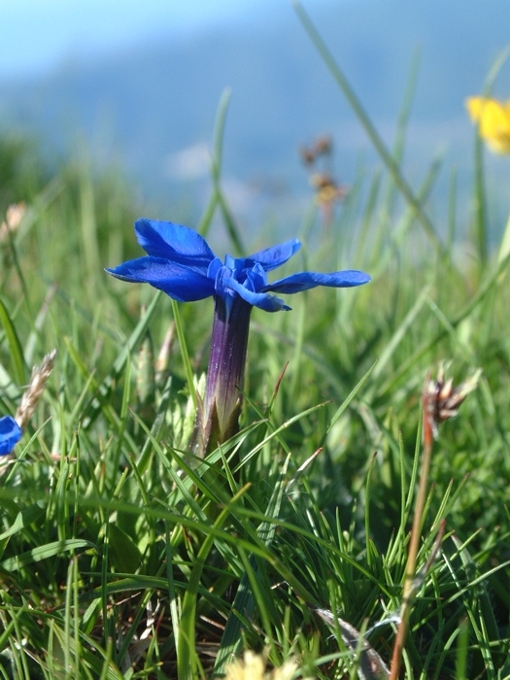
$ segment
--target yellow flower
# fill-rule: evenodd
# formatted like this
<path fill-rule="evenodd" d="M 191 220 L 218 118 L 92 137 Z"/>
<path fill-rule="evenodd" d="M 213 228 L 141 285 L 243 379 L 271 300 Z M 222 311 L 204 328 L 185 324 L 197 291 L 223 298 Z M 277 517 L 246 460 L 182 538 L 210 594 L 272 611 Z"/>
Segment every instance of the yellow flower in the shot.
<path fill-rule="evenodd" d="M 496 153 L 505 154 L 510 154 L 510 100 L 504 103 L 492 98 L 476 97 L 471 97 L 466 100 L 466 107 L 473 122 L 477 123 L 479 127 L 479 133 L 482 139 L 486 142 L 490 149 Z"/>
<path fill-rule="evenodd" d="M 237 659 L 226 666 L 226 680 L 290 680 L 298 667 L 295 661 L 292 660 L 285 662 L 283 666 L 270 672 L 265 671 L 266 664 L 263 657 L 250 651 L 245 651 L 243 660 Z"/>

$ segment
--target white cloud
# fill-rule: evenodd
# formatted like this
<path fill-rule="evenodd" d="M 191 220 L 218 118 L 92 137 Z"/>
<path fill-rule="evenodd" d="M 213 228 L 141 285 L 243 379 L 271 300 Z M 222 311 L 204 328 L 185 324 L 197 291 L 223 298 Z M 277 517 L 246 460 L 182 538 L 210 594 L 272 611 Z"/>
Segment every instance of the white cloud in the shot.
<path fill-rule="evenodd" d="M 193 180 L 200 179 L 207 176 L 210 171 L 210 163 L 211 155 L 209 146 L 206 142 L 202 141 L 193 145 L 174 153 L 168 155 L 164 161 L 164 173 L 166 177 L 174 179 L 189 180 Z"/>

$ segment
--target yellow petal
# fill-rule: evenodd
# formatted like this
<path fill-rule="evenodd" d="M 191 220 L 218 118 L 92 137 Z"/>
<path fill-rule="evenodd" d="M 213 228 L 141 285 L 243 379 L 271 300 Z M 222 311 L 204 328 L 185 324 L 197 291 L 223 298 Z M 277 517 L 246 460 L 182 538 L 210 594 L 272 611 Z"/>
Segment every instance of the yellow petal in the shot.
<path fill-rule="evenodd" d="M 470 116 L 473 121 L 478 123 L 480 136 L 487 144 L 490 149 L 495 152 L 505 154 L 510 153 L 510 101 L 503 103 L 491 98 L 473 97 L 466 100 L 466 106 Z"/>
<path fill-rule="evenodd" d="M 483 98 L 479 97 L 471 97 L 465 100 L 465 104 L 471 119 L 473 122 L 477 122 L 479 118 L 482 106 Z"/>
<path fill-rule="evenodd" d="M 291 660 L 286 662 L 285 662 L 283 666 L 274 670 L 272 680 L 291 680 L 298 667 L 298 666 L 295 660 Z"/>
<path fill-rule="evenodd" d="M 500 154 L 510 154 L 510 136 L 499 136 L 501 137 L 496 137 L 486 140 L 488 147 L 494 152 Z"/>

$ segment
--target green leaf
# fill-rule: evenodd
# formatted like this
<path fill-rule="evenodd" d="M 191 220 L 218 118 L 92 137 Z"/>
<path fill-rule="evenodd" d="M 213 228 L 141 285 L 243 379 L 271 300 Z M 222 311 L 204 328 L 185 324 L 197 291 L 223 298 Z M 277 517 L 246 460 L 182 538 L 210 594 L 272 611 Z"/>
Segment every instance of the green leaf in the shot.
<path fill-rule="evenodd" d="M 130 536 L 120 528 L 114 524 L 110 523 L 108 528 L 109 532 L 110 548 L 110 558 L 116 570 L 128 573 L 134 573 L 140 566 L 142 557 L 138 548 Z"/>
<path fill-rule="evenodd" d="M 80 539 L 67 539 L 65 540 L 52 542 L 21 554 L 4 560 L 0 564 L 0 568 L 6 571 L 16 571 L 29 564 L 47 559 L 61 554 L 67 552 L 78 550 L 82 548 L 96 551 L 97 547 L 92 543 L 88 541 Z"/>
<path fill-rule="evenodd" d="M 4 329 L 9 348 L 13 371 L 13 377 L 16 383 L 21 386 L 27 383 L 27 376 L 22 347 L 16 332 L 15 327 L 3 302 L 0 299 L 0 322 Z"/>

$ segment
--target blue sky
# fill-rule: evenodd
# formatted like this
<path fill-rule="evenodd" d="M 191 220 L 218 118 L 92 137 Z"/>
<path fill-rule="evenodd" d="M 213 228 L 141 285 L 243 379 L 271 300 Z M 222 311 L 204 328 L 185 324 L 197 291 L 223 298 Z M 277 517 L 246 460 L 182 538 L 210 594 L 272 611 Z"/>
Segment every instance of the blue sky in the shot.
<path fill-rule="evenodd" d="M 91 53 L 114 51 L 126 45 L 147 40 L 164 33 L 182 37 L 215 25 L 228 22 L 249 21 L 252 16 L 270 13 L 275 10 L 292 12 L 291 0 L 0 0 L 0 76 L 19 76 L 44 71 L 65 59 L 87 56 Z M 304 0 L 304 6 L 309 7 L 320 0 Z"/>

